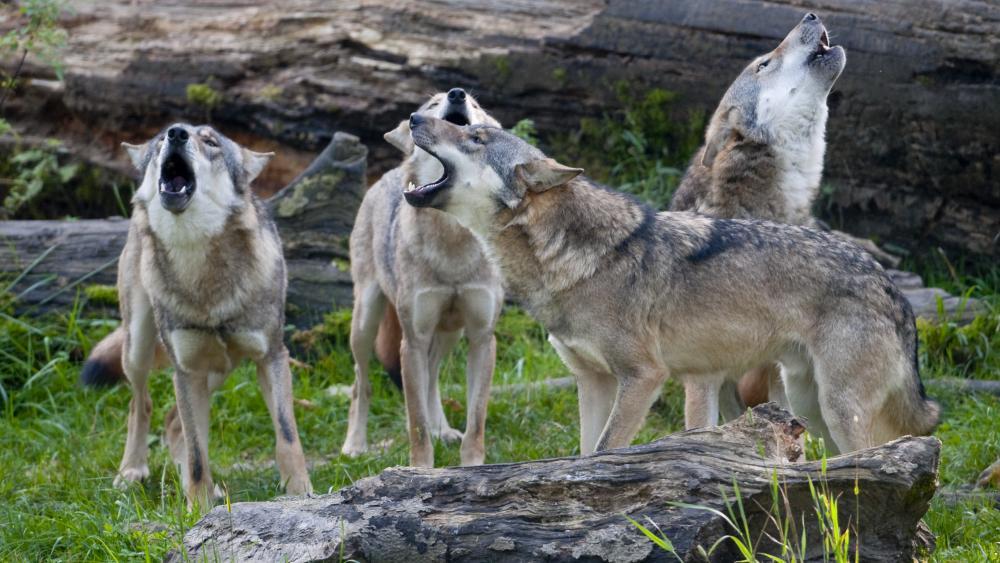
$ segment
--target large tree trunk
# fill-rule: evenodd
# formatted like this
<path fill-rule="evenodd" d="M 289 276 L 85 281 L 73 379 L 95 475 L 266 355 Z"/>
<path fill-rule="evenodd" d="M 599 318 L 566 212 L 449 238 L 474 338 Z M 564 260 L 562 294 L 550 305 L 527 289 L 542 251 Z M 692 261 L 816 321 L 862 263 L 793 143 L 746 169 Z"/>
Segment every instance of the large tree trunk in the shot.
<path fill-rule="evenodd" d="M 282 238 L 289 279 L 287 311 L 290 322 L 307 327 L 336 305 L 349 306 L 352 298 L 350 274 L 345 265 L 348 258 L 348 239 L 358 207 L 364 195 L 367 149 L 352 135 L 337 133 L 330 144 L 302 174 L 268 201 Z M 65 310 L 76 298 L 79 290 L 90 284 L 115 284 L 118 257 L 124 246 L 128 229 L 127 219 L 52 221 L 0 221 L 0 273 L 13 281 L 12 292 L 20 296 L 19 306 L 31 311 L 44 311 L 56 308 Z"/>
<path fill-rule="evenodd" d="M 761 534 L 779 535 L 768 515 L 772 505 L 772 478 L 780 484 L 778 517 L 794 523 L 790 532 L 797 542 L 805 529 L 807 561 L 823 561 L 822 540 L 810 487 L 824 488 L 839 504 L 841 533 L 850 527 L 852 547 L 858 546 L 863 561 L 911 561 L 917 550 L 931 549 L 927 533 L 918 533 L 918 524 L 934 495 L 940 443 L 936 438 L 904 438 L 883 446 L 830 459 L 824 476 L 819 462 L 796 462 L 801 454 L 797 439 L 804 429 L 798 420 L 770 403 L 725 426 L 685 431 L 648 444 L 586 456 L 519 463 L 443 469 L 391 468 L 330 495 L 219 506 L 186 533 L 183 544 L 191 561 L 207 558 L 244 561 L 319 561 L 347 559 L 362 561 L 670 561 L 675 557 L 658 549 L 624 518 L 628 515 L 650 527 L 652 522 L 670 539 L 682 561 L 699 561 L 698 547 L 710 548 L 724 535 L 736 533 L 715 513 L 675 502 L 739 514 L 736 498 L 741 500 L 752 540 L 760 553 L 780 554 L 779 546 Z M 714 561 L 733 561 L 739 557 L 734 543 L 722 540 L 710 557 Z"/>
<path fill-rule="evenodd" d="M 772 49 L 808 8 L 793 0 L 675 0 L 563 0 L 496 2 L 385 0 L 344 1 L 300 0 L 262 6 L 239 2 L 75 2 L 66 23 L 70 40 L 62 84 L 36 63 L 28 66 L 28 75 L 38 78 L 11 106 L 17 127 L 34 134 L 58 136 L 95 160 L 109 162 L 118 141 L 140 139 L 178 116 L 201 120 L 207 111 L 186 101 L 186 85 L 208 81 L 224 94 L 224 102 L 210 113 L 225 130 L 243 141 L 278 145 L 283 156 L 263 184 L 280 188 L 307 159 L 298 150 L 319 151 L 334 129 L 354 132 L 373 149 L 378 173 L 400 158 L 380 137 L 433 91 L 459 85 L 470 89 L 509 126 L 522 117 L 533 117 L 544 132 L 564 132 L 576 126 L 578 117 L 598 115 L 618 105 L 612 85 L 621 79 L 641 88 L 661 87 L 678 92 L 685 107 L 711 112 L 729 82 L 752 57 Z M 820 13 L 838 43 L 845 45 L 850 63 L 832 95 L 826 178 L 852 232 L 887 238 L 907 248 L 930 242 L 996 256 L 1000 229 L 1000 183 L 995 179 L 1000 160 L 1000 112 L 983 110 L 1000 106 L 1000 4 L 976 0 L 884 2 L 833 0 Z"/>

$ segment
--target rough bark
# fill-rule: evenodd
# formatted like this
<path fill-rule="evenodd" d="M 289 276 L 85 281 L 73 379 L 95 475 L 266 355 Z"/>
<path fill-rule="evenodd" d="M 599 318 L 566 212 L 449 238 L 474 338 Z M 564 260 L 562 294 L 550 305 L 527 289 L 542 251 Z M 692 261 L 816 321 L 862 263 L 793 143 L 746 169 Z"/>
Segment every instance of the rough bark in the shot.
<path fill-rule="evenodd" d="M 336 305 L 347 306 L 352 299 L 350 274 L 345 265 L 348 258 L 347 242 L 365 187 L 367 149 L 352 135 L 337 133 L 327 148 L 299 177 L 268 201 L 283 240 L 289 280 L 287 312 L 290 322 L 307 327 Z M 117 260 L 127 237 L 128 220 L 119 218 L 103 220 L 56 221 L 0 221 L 0 274 L 15 281 L 12 290 L 15 295 L 21 294 L 19 305 L 37 311 L 68 307 L 77 297 L 77 290 L 89 284 L 115 284 Z"/>
<path fill-rule="evenodd" d="M 348 242 L 353 219 L 364 193 L 364 149 L 353 136 L 338 134 L 337 138 L 306 172 L 268 201 L 283 240 L 289 280 L 287 312 L 290 322 L 301 327 L 312 326 L 333 308 L 351 306 L 352 286 L 348 265 Z M 0 221 L 0 275 L 14 279 L 27 271 L 12 288 L 15 295 L 23 293 L 19 302 L 29 311 L 46 311 L 69 306 L 77 298 L 77 289 L 90 284 L 115 284 L 117 260 L 127 236 L 127 221 L 120 218 L 103 220 L 55 221 Z M 985 309 L 980 302 L 951 295 L 938 288 L 926 288 L 917 274 L 893 270 L 891 274 L 918 316 L 933 321 L 938 321 L 937 297 L 941 297 L 946 319 L 967 323 Z M 106 313 L 114 315 L 115 311 L 109 308 Z"/>
<path fill-rule="evenodd" d="M 66 21 L 70 40 L 63 83 L 29 59 L 25 74 L 36 79 L 9 105 L 18 128 L 35 134 L 63 137 L 82 153 L 107 162 L 117 141 L 136 139 L 178 117 L 202 120 L 206 111 L 187 102 L 185 85 L 208 81 L 224 94 L 224 101 L 211 117 L 229 133 L 280 144 L 283 155 L 320 150 L 334 129 L 355 133 L 375 151 L 374 171 L 381 172 L 399 156 L 380 138 L 431 92 L 454 86 L 468 87 L 507 124 L 532 116 L 544 133 L 570 130 L 580 117 L 597 115 L 618 105 L 611 85 L 622 80 L 641 88 L 662 87 L 679 93 L 684 109 L 712 110 L 729 82 L 751 58 L 774 47 L 806 10 L 815 9 L 848 52 L 849 62 L 832 95 L 826 175 L 848 230 L 912 248 L 924 244 L 941 244 L 979 254 L 997 256 L 1000 227 L 1000 138 L 1000 112 L 983 110 L 1000 104 L 1000 4 L 981 0 L 865 2 L 834 0 L 820 7 L 791 0 L 656 1 L 652 0 L 563 0 L 492 2 L 389 0 L 340 1 L 301 0 L 265 5 L 229 0 L 207 4 L 190 1 L 75 2 Z M 284 177 L 274 171 L 273 188 L 283 185 L 297 167 L 286 161 Z"/>
<path fill-rule="evenodd" d="M 766 514 L 772 505 L 771 478 L 776 475 L 788 504 L 781 512 L 806 525 L 807 561 L 822 560 L 821 538 L 808 485 L 823 483 L 839 501 L 842 523 L 849 519 L 860 537 L 860 557 L 866 561 L 910 561 L 914 553 L 918 523 L 934 494 L 940 442 L 934 438 L 904 438 L 883 446 L 828 460 L 826 475 L 821 477 L 819 462 L 789 462 L 801 456 L 797 438 L 803 430 L 799 421 L 770 403 L 726 426 L 685 431 L 648 444 L 586 456 L 518 463 L 442 469 L 391 468 L 334 493 L 317 497 L 243 503 L 214 509 L 185 535 L 184 546 L 190 559 L 322 561 L 341 558 L 363 561 L 638 561 L 675 560 L 672 555 L 659 550 L 625 519 L 626 515 L 648 524 L 650 519 L 668 536 L 683 561 L 698 561 L 697 545 L 708 549 L 722 536 L 732 532 L 715 513 L 670 503 L 688 503 L 727 512 L 726 499 L 734 503 L 736 482 L 753 539 L 775 531 Z M 738 558 L 733 544 L 724 540 L 711 555 L 712 561 L 730 561 Z M 776 545 L 763 537 L 757 549 L 775 553 Z"/>

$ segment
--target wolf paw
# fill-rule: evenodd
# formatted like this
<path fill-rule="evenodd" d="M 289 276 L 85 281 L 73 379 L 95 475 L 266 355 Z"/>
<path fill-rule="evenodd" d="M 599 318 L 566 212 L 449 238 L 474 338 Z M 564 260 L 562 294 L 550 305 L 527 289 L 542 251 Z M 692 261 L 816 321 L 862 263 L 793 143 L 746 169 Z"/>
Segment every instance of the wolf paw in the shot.
<path fill-rule="evenodd" d="M 310 495 L 313 491 L 312 486 L 310 481 L 308 475 L 299 476 L 290 478 L 285 484 L 285 490 L 288 495 L 297 496 Z"/>
<path fill-rule="evenodd" d="M 358 441 L 346 440 L 341 451 L 343 455 L 346 455 L 353 458 L 361 455 L 367 452 L 367 445 L 365 441 Z"/>
<path fill-rule="evenodd" d="M 115 478 L 113 483 L 115 487 L 120 489 L 128 487 L 132 483 L 139 482 L 145 479 L 149 476 L 150 472 L 147 465 L 143 465 L 139 467 L 133 467 L 121 469 Z"/>
<path fill-rule="evenodd" d="M 446 427 L 438 431 L 432 433 L 433 436 L 445 443 L 456 443 L 462 440 L 464 436 L 464 433 L 458 430 L 448 427 Z"/>

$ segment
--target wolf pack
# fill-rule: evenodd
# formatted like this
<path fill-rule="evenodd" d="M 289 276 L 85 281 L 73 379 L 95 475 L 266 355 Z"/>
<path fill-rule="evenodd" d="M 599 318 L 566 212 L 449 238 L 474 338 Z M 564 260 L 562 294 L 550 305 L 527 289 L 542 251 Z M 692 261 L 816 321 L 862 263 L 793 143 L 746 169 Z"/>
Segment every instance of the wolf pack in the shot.
<path fill-rule="evenodd" d="M 377 358 L 404 393 L 411 466 L 434 466 L 434 441 L 459 442 L 462 465 L 483 464 L 487 454 L 486 422 L 497 344 L 494 334 L 505 300 L 515 301 L 546 329 L 551 345 L 575 377 L 578 391 L 581 455 L 630 445 L 668 378 L 677 378 L 684 386 L 685 428 L 717 425 L 766 400 L 775 401 L 802 418 L 833 454 L 875 446 L 905 435 L 928 435 L 937 425 L 940 407 L 926 396 L 918 374 L 915 320 L 911 308 L 878 261 L 848 236 L 828 229 L 811 215 L 823 172 L 828 94 L 847 64 L 844 48 L 830 45 L 828 31 L 811 12 L 770 52 L 751 60 L 724 94 L 668 210 L 660 212 L 626 194 L 588 179 L 580 168 L 558 162 L 507 130 L 460 87 L 433 95 L 384 138 L 404 155 L 401 164 L 383 175 L 364 195 L 350 238 L 353 309 L 350 338 L 355 377 L 342 453 L 353 457 L 366 452 L 371 360 Z M 84 384 L 99 385 L 127 381 L 132 390 L 125 451 L 114 482 L 120 486 L 147 478 L 151 401 L 147 377 L 155 369 L 172 365 L 176 404 L 165 418 L 165 437 L 190 506 L 210 507 L 219 493 L 208 466 L 210 396 L 242 360 L 252 361 L 275 431 L 277 467 L 286 493 L 301 495 L 313 492 L 294 414 L 289 354 L 283 340 L 286 275 L 279 233 L 250 186 L 272 156 L 242 147 L 212 127 L 175 123 L 141 145 L 123 145 L 141 177 L 117 277 L 122 324 L 94 348 L 81 373 Z M 442 407 L 439 377 L 442 362 L 463 335 L 468 341 L 465 429 L 451 428 Z"/>

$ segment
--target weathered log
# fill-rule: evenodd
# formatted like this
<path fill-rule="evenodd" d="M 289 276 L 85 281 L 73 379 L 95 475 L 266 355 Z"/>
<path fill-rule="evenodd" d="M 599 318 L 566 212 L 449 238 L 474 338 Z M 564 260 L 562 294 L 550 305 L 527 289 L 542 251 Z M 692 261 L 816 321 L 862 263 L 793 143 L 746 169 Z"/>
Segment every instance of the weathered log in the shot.
<path fill-rule="evenodd" d="M 351 280 L 347 264 L 349 236 L 353 218 L 364 192 L 364 149 L 353 136 L 338 133 L 336 139 L 306 172 L 268 201 L 281 233 L 289 272 L 289 301 L 287 310 L 290 321 L 299 326 L 311 326 L 334 306 L 349 306 L 352 301 Z M 13 287 L 15 295 L 24 292 L 20 301 L 30 310 L 44 311 L 69 305 L 76 298 L 76 287 L 86 284 L 114 283 L 116 261 L 127 235 L 127 222 L 119 217 L 105 220 L 51 221 L 0 221 L 0 274 L 15 278 L 28 271 Z M 945 320 L 966 324 L 986 309 L 981 302 L 952 295 L 939 288 L 925 288 L 919 275 L 897 270 L 888 271 L 908 300 L 917 316 L 935 322 L 940 320 L 937 299 L 941 298 Z"/>
<path fill-rule="evenodd" d="M 268 201 L 283 239 L 289 280 L 287 313 L 291 322 L 301 326 L 311 325 L 336 304 L 347 305 L 351 302 L 351 278 L 344 264 L 348 257 L 347 242 L 356 212 L 365 191 L 367 149 L 352 135 L 338 133 L 311 166 L 294 181 Z M 88 284 L 114 284 L 118 257 L 125 243 L 129 221 L 121 218 L 103 220 L 55 221 L 0 221 L 0 274 L 13 281 L 12 292 L 20 297 L 18 304 L 27 310 L 38 311 L 67 307 L 77 298 L 77 290 Z"/>
<path fill-rule="evenodd" d="M 795 0 L 673 0 L 562 0 L 495 2 L 392 0 L 341 1 L 307 0 L 269 4 L 225 2 L 226 10 L 190 0 L 93 2 L 73 0 L 65 25 L 70 33 L 63 83 L 54 82 L 52 71 L 30 61 L 25 76 L 36 79 L 7 104 L 16 126 L 26 133 L 63 138 L 79 153 L 104 152 L 107 161 L 117 141 L 181 116 L 202 120 L 206 109 L 187 101 L 186 85 L 207 82 L 224 95 L 211 116 L 228 131 L 238 130 L 304 150 L 320 150 L 332 129 L 354 132 L 375 151 L 372 166 L 377 173 L 398 161 L 398 154 L 380 138 L 431 92 L 454 86 L 470 88 L 506 125 L 531 116 L 544 134 L 572 129 L 580 117 L 599 115 L 620 105 L 613 85 L 623 80 L 641 90 L 658 86 L 679 93 L 680 108 L 711 112 L 735 74 L 754 56 L 772 49 L 809 8 Z M 849 62 L 832 95 L 825 182 L 834 188 L 832 200 L 843 207 L 847 230 L 908 248 L 931 242 L 995 257 L 1000 247 L 1000 184 L 994 180 L 1000 161 L 1000 112 L 982 110 L 1000 105 L 1000 3 L 977 0 L 885 2 L 832 1 L 818 11 L 835 39 L 847 48 Z"/>
<path fill-rule="evenodd" d="M 674 556 L 659 550 L 624 518 L 655 523 L 670 540 L 683 561 L 699 560 L 698 545 L 708 549 L 722 536 L 735 532 L 715 513 L 686 505 L 696 505 L 726 512 L 739 496 L 758 552 L 778 553 L 778 546 L 762 533 L 778 534 L 767 516 L 772 504 L 771 481 L 776 477 L 782 492 L 780 513 L 794 522 L 793 536 L 800 537 L 805 523 L 806 561 L 822 560 L 822 541 L 810 491 L 810 482 L 839 500 L 841 526 L 849 526 L 863 561 L 909 561 L 914 554 L 918 523 L 935 492 L 940 442 L 935 438 L 904 438 L 883 446 L 829 459 L 824 476 L 819 462 L 792 462 L 802 456 L 797 439 L 803 430 L 801 422 L 769 403 L 723 427 L 698 429 L 675 434 L 649 444 L 583 456 L 517 463 L 441 469 L 391 468 L 334 493 L 311 498 L 287 498 L 217 507 L 186 533 L 183 545 L 189 559 L 322 561 L 341 558 L 363 561 L 611 561 L 674 560 Z M 738 555 L 732 542 L 722 540 L 711 555 L 713 561 L 734 561 Z M 170 558 L 180 560 L 183 554 L 175 552 Z"/>
<path fill-rule="evenodd" d="M 974 379 L 954 377 L 944 377 L 926 380 L 928 387 L 939 387 L 956 391 L 971 393 L 986 393 L 1000 396 L 1000 381 Z"/>

